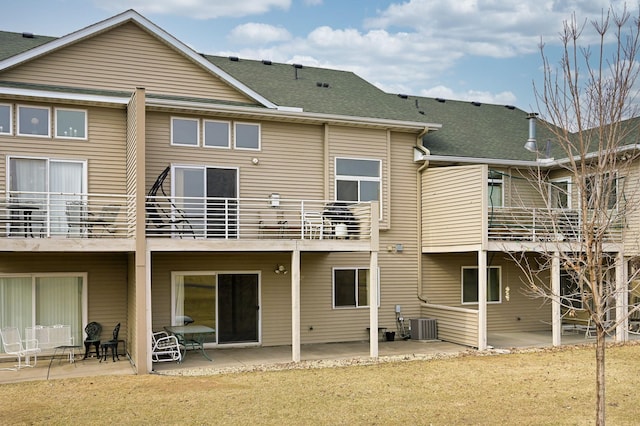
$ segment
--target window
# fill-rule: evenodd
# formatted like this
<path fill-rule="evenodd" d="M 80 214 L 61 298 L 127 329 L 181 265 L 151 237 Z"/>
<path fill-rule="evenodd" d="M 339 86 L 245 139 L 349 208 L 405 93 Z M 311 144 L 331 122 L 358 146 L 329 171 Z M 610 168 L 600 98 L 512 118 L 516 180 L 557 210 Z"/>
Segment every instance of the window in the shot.
<path fill-rule="evenodd" d="M 22 106 L 18 105 L 18 135 L 23 136 L 29 136 L 50 137 L 50 109 L 46 107 L 40 107 Z"/>
<path fill-rule="evenodd" d="M 260 124 L 242 123 L 235 123 L 235 148 L 240 149 L 244 149 L 259 150 L 261 142 L 260 133 Z"/>
<path fill-rule="evenodd" d="M 204 146 L 209 147 L 230 148 L 230 122 L 219 121 L 205 120 L 204 123 Z"/>
<path fill-rule="evenodd" d="M 0 104 L 0 134 L 12 134 L 12 110 L 11 105 Z"/>
<path fill-rule="evenodd" d="M 84 110 L 58 109 L 55 109 L 55 136 L 61 138 L 86 139 L 87 137 L 87 112 Z"/>
<path fill-rule="evenodd" d="M 70 325 L 74 342 L 83 342 L 82 324 L 86 320 L 83 316 L 83 305 L 86 305 L 86 274 L 64 274 L 26 274 L 4 275 L 0 276 L 0 327 L 14 326 L 18 327 L 24 339 L 25 328 L 40 325 L 54 325 L 59 324 Z"/>
<path fill-rule="evenodd" d="M 490 170 L 488 176 L 488 201 L 490 207 L 503 207 L 503 174 L 499 172 L 494 170 Z"/>
<path fill-rule="evenodd" d="M 37 207 L 32 216 L 32 221 L 47 222 L 52 233 L 66 235 L 67 231 L 67 220 L 65 211 L 67 202 L 82 200 L 86 191 L 86 163 L 82 161 L 71 161 L 42 158 L 31 158 L 9 157 L 9 197 L 17 203 L 28 203 Z"/>
<path fill-rule="evenodd" d="M 562 179 L 552 180 L 549 185 L 549 207 L 556 209 L 571 209 L 570 183 L 570 179 Z"/>
<path fill-rule="evenodd" d="M 462 267 L 462 304 L 478 303 L 478 267 Z M 487 302 L 497 303 L 501 302 L 501 267 L 487 267 Z"/>
<path fill-rule="evenodd" d="M 586 197 L 588 208 L 591 209 L 601 206 L 606 202 L 606 209 L 615 209 L 617 206 L 617 179 L 615 175 L 612 176 L 610 172 L 602 172 L 604 173 L 590 175 L 585 177 L 584 188 L 586 193 Z"/>
<path fill-rule="evenodd" d="M 336 158 L 336 201 L 358 202 L 380 201 L 380 192 L 381 160 L 373 160 Z"/>
<path fill-rule="evenodd" d="M 365 307 L 369 306 L 369 284 L 370 276 L 368 268 L 344 268 L 346 269 L 335 268 L 333 271 L 333 290 L 334 308 L 345 307 Z M 378 293 L 379 296 L 379 286 L 376 285 Z M 378 297 L 378 301 L 381 299 Z"/>
<path fill-rule="evenodd" d="M 177 118 L 173 117 L 171 120 L 171 145 L 198 146 L 199 142 L 199 120 L 195 119 Z"/>

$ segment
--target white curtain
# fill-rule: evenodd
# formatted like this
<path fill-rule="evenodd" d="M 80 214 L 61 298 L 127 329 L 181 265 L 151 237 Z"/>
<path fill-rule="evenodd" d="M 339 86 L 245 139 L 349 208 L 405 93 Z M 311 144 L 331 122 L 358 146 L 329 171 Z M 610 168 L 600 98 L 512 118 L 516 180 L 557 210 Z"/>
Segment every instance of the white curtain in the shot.
<path fill-rule="evenodd" d="M 78 201 L 82 199 L 81 193 L 84 192 L 83 183 L 83 163 L 74 162 L 50 161 L 50 169 L 49 186 L 52 193 L 50 201 L 51 208 L 50 212 L 51 230 L 51 234 L 64 234 L 67 232 L 66 211 L 66 203 L 69 201 Z M 74 215 L 79 214 L 74 211 Z M 56 193 L 63 193 L 62 195 Z"/>
<path fill-rule="evenodd" d="M 75 343 L 82 342 L 82 304 L 83 278 L 78 276 L 68 276 L 52 277 L 31 275 L 22 277 L 0 277 L 0 327 L 14 326 L 18 328 L 23 339 L 26 335 L 25 329 L 37 325 L 70 325 L 73 338 Z"/>
<path fill-rule="evenodd" d="M 36 277 L 36 324 L 49 326 L 54 325 L 70 325 L 74 343 L 82 342 L 82 277 Z"/>
<path fill-rule="evenodd" d="M 184 322 L 180 323 L 176 319 L 184 316 L 184 275 L 174 275 L 174 310 L 175 316 L 173 319 L 174 325 L 184 325 Z"/>

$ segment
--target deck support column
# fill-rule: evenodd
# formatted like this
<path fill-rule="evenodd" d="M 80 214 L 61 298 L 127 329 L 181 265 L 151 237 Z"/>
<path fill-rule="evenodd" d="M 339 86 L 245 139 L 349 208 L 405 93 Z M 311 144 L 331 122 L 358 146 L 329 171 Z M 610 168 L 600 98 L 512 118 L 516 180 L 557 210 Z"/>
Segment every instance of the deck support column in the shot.
<path fill-rule="evenodd" d="M 291 263 L 291 275 L 292 325 L 292 362 L 300 362 L 301 358 L 300 319 L 300 251 L 296 249 L 292 252 Z"/>
<path fill-rule="evenodd" d="M 482 351 L 487 349 L 487 252 L 484 250 L 479 250 L 478 253 L 478 350 Z"/>
<path fill-rule="evenodd" d="M 378 283 L 379 279 L 378 274 L 378 252 L 373 250 L 370 254 L 370 264 L 369 269 L 370 273 L 369 280 L 369 298 L 370 320 L 370 334 L 369 338 L 370 342 L 370 357 L 374 358 L 378 358 L 378 306 L 379 302 L 378 298 Z"/>
<path fill-rule="evenodd" d="M 551 269 L 552 311 L 552 346 L 561 346 L 562 323 L 561 314 L 561 302 L 560 297 L 561 293 L 560 274 L 560 258 L 558 252 L 554 252 L 552 258 Z"/>
<path fill-rule="evenodd" d="M 628 285 L 626 264 L 624 260 L 624 253 L 621 249 L 616 258 L 615 268 L 616 302 L 616 318 L 619 322 L 616 327 L 615 340 L 619 342 L 628 340 L 628 324 L 629 320 L 628 315 Z M 624 320 L 620 321 L 621 317 Z"/>

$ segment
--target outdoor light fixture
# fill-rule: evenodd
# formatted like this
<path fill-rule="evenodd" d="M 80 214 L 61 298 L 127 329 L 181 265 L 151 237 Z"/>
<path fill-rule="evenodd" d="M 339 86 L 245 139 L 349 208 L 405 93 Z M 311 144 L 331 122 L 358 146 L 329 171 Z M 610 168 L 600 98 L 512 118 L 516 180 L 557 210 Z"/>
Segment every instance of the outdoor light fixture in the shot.
<path fill-rule="evenodd" d="M 288 271 L 284 265 L 280 264 L 277 264 L 274 271 L 277 274 L 281 274 L 285 275 L 289 272 Z"/>
<path fill-rule="evenodd" d="M 271 193 L 269 197 L 270 206 L 273 207 L 279 207 L 280 205 L 280 194 L 278 193 Z"/>

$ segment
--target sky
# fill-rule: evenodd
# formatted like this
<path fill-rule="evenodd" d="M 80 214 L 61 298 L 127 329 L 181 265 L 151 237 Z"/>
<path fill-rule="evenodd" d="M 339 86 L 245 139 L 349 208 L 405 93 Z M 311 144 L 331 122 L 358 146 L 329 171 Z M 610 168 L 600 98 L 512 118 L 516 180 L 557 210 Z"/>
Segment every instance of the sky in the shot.
<path fill-rule="evenodd" d="M 598 18 L 612 4 L 615 10 L 622 10 L 624 0 L 541 0 L 537 1 L 505 0 L 13 0 L 3 2 L 3 12 L 0 16 L 0 30 L 51 36 L 62 36 L 132 8 L 199 53 L 290 63 L 352 71 L 387 92 L 489 103 L 514 105 L 526 111 L 537 111 L 533 86 L 542 83 L 542 62 L 539 46 L 542 41 L 553 66 L 559 61 L 560 32 L 574 11 L 579 20 Z M 583 37 L 583 43 L 595 40 L 588 24 Z M 630 1 L 626 9 L 637 14 L 638 2 Z"/>

